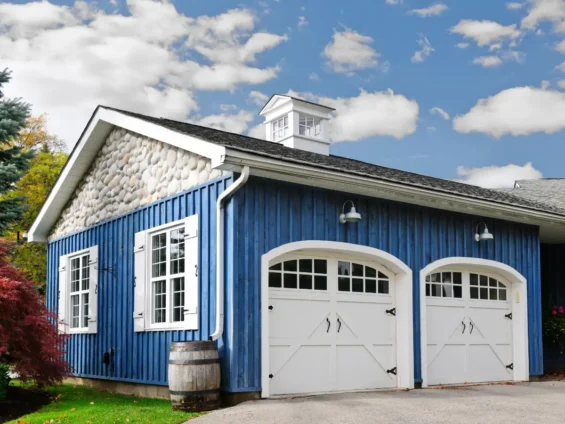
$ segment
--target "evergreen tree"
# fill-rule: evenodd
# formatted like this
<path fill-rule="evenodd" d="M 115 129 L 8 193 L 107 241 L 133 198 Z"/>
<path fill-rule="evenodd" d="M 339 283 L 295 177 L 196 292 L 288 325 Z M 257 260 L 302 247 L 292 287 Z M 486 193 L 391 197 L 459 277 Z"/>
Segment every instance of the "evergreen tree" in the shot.
<path fill-rule="evenodd" d="M 13 141 L 18 135 L 21 129 L 25 127 L 30 108 L 29 104 L 25 103 L 20 99 L 5 99 L 2 90 L 3 85 L 10 81 L 10 72 L 6 69 L 0 72 L 0 233 L 4 232 L 8 227 L 10 223 L 20 218 L 23 208 L 21 203 L 22 199 L 17 197 L 16 198 L 4 199 L 4 195 L 13 189 L 14 185 L 28 168 L 30 159 L 33 158 L 33 151 L 26 152 L 22 151 L 22 147 L 14 145 Z"/>

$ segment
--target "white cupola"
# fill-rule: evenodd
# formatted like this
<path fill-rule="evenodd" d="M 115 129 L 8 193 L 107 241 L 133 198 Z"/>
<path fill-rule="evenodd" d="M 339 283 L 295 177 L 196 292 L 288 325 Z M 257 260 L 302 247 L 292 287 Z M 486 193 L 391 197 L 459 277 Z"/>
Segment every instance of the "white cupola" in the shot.
<path fill-rule="evenodd" d="M 265 117 L 266 140 L 289 147 L 325 155 L 329 155 L 330 140 L 328 130 L 328 123 L 331 113 L 335 109 L 289 96 L 276 94 L 272 96 L 259 114 Z"/>

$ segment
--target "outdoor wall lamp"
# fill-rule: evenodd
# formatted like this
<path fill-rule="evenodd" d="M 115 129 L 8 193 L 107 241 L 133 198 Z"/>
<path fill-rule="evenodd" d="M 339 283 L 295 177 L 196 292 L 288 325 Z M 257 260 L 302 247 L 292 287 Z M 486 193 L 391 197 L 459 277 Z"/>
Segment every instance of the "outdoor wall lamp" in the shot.
<path fill-rule="evenodd" d="M 353 201 L 349 200 L 344 203 L 342 208 L 342 212 L 339 218 L 339 223 L 344 224 L 348 222 L 357 222 L 361 220 L 362 218 L 360 214 L 356 211 Z M 349 211 L 350 212 L 345 213 L 345 206 L 349 203 L 351 203 L 351 207 Z"/>
<path fill-rule="evenodd" d="M 489 231 L 487 226 L 485 222 L 479 222 L 476 226 L 475 237 L 475 241 L 478 242 L 484 240 L 491 240 L 494 238 L 492 234 Z M 484 225 L 484 229 L 482 233 L 479 233 L 479 231 L 481 224 Z"/>

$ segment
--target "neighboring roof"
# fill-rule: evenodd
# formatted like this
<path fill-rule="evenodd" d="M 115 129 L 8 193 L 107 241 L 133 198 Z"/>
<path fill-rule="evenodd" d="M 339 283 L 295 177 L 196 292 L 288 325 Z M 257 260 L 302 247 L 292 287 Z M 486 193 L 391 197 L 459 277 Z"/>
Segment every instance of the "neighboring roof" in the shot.
<path fill-rule="evenodd" d="M 333 155 L 328 156 L 288 147 L 271 142 L 246 136 L 210 128 L 163 118 L 157 118 L 109 107 L 101 106 L 127 115 L 159 125 L 168 129 L 235 150 L 276 159 L 283 161 L 350 174 L 373 178 L 379 180 L 396 183 L 428 190 L 479 199 L 500 204 L 509 205 L 565 216 L 565 202 L 559 205 L 547 203 L 544 199 L 536 199 L 513 195 L 514 192 L 492 190 L 457 182 L 394 169 Z"/>
<path fill-rule="evenodd" d="M 335 111 L 335 109 L 318 103 L 316 103 L 299 98 L 291 96 L 284 94 L 273 94 L 265 104 L 259 113 L 260 114 L 261 114 L 273 99 L 273 98 L 277 96 L 281 97 L 285 97 L 293 100 L 298 101 L 312 105 L 319 107 L 320 107 L 333 111 Z"/>
<path fill-rule="evenodd" d="M 555 208 L 565 209 L 565 179 L 559 178 L 544 178 L 546 179 L 524 180 L 519 180 L 515 182 L 514 188 L 505 190 L 506 193 L 531 201 L 545 204 Z"/>

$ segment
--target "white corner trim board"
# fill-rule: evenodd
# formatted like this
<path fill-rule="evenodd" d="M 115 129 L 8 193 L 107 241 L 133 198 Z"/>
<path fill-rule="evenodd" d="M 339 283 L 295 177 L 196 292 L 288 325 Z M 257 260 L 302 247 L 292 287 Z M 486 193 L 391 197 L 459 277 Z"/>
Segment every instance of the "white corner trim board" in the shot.
<path fill-rule="evenodd" d="M 314 240 L 289 243 L 278 247 L 264 254 L 261 260 L 261 324 L 262 362 L 261 366 L 262 374 L 262 398 L 271 397 L 270 386 L 270 354 L 269 305 L 270 293 L 268 281 L 269 277 L 269 267 L 290 254 L 303 255 L 320 255 L 338 257 L 347 260 L 377 263 L 394 275 L 396 294 L 396 301 L 393 305 L 396 309 L 396 366 L 397 370 L 396 385 L 400 388 L 414 388 L 413 324 L 412 270 L 399 259 L 381 250 L 365 246 L 347 243 Z"/>
<path fill-rule="evenodd" d="M 210 340 L 215 341 L 223 334 L 224 326 L 224 242 L 225 238 L 224 231 L 224 204 L 226 200 L 243 186 L 248 180 L 250 173 L 250 168 L 245 165 L 240 176 L 231 186 L 221 193 L 217 200 L 216 213 L 217 230 L 216 231 L 216 256 L 217 260 L 216 269 L 216 327 L 214 332 L 209 336 Z"/>
<path fill-rule="evenodd" d="M 527 279 L 513 268 L 500 262 L 485 259 L 462 257 L 451 257 L 432 262 L 420 271 L 420 327 L 421 347 L 420 351 L 421 357 L 422 387 L 428 387 L 429 383 L 428 372 L 428 348 L 427 307 L 428 299 L 426 295 L 426 276 L 438 271 L 465 271 L 473 273 L 484 273 L 494 277 L 499 276 L 511 285 L 508 289 L 512 316 L 511 327 L 512 335 L 513 381 L 527 381 L 529 377 L 528 323 L 527 286 Z"/>

